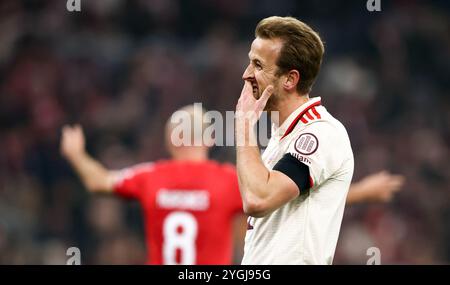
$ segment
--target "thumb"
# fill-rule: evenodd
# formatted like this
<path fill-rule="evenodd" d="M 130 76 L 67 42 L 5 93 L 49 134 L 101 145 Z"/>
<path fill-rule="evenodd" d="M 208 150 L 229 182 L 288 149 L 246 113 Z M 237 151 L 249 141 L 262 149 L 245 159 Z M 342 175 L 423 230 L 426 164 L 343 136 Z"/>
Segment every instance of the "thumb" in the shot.
<path fill-rule="evenodd" d="M 272 85 L 268 85 L 263 92 L 259 100 L 257 101 L 263 106 L 265 106 L 266 105 L 268 100 L 273 93 L 274 88 L 273 87 Z"/>

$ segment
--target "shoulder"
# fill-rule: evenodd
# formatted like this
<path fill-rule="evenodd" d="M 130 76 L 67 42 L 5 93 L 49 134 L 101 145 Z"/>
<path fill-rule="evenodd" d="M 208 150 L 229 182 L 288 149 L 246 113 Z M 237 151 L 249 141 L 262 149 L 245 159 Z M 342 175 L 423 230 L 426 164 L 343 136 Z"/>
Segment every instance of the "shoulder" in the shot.
<path fill-rule="evenodd" d="M 208 175 L 212 178 L 217 179 L 221 181 L 226 181 L 232 179 L 233 177 L 237 177 L 236 167 L 232 164 L 227 162 L 226 163 L 222 163 L 214 160 L 209 160 L 202 163 L 201 168 L 203 174 Z"/>
<path fill-rule="evenodd" d="M 122 185 L 126 182 L 134 182 L 141 181 L 152 174 L 155 170 L 157 163 L 151 162 L 142 163 L 138 164 L 115 171 L 111 171 L 110 177 L 113 181 L 113 185 Z"/>
<path fill-rule="evenodd" d="M 118 171 L 120 175 L 129 177 L 132 176 L 142 176 L 151 175 L 164 172 L 165 171 L 170 171 L 170 170 L 175 168 L 176 166 L 174 162 L 170 160 L 157 160 L 159 161 L 149 162 L 145 162 L 136 164 Z"/>
<path fill-rule="evenodd" d="M 233 176 L 237 175 L 235 166 L 232 164 L 227 162 L 223 163 L 216 161 L 211 160 L 207 162 L 207 166 L 209 169 L 209 170 L 214 172 L 217 174 L 222 176 L 222 175 L 226 177 Z"/>
<path fill-rule="evenodd" d="M 326 153 L 334 157 L 343 155 L 351 152 L 351 147 L 349 138 L 346 130 L 342 123 L 333 117 L 328 113 L 322 112 L 323 115 L 321 119 L 314 120 L 303 125 L 302 127 L 296 128 L 291 145 L 291 151 L 307 156 L 319 153 L 323 154 Z"/>
<path fill-rule="evenodd" d="M 126 168 L 121 170 L 120 173 L 125 176 L 129 175 L 133 175 L 133 176 L 137 175 L 154 171 L 158 164 L 154 162 L 146 162 L 144 163 L 140 163 Z"/>
<path fill-rule="evenodd" d="M 313 119 L 307 121 L 301 126 L 296 130 L 297 134 L 301 134 L 307 132 L 311 132 L 318 136 L 328 139 L 336 139 L 348 137 L 347 131 L 342 123 L 328 112 L 325 107 L 319 105 L 316 109 L 318 116 L 313 117 Z"/>

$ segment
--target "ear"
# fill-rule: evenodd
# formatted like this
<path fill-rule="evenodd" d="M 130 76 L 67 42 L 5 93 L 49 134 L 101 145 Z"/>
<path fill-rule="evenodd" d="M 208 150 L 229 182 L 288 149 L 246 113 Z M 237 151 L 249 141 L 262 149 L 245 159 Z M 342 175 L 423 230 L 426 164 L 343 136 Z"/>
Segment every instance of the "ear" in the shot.
<path fill-rule="evenodd" d="M 298 71 L 296 70 L 290 70 L 286 75 L 285 81 L 284 81 L 283 85 L 284 89 L 288 90 L 289 91 L 295 90 L 300 81 L 300 75 Z"/>

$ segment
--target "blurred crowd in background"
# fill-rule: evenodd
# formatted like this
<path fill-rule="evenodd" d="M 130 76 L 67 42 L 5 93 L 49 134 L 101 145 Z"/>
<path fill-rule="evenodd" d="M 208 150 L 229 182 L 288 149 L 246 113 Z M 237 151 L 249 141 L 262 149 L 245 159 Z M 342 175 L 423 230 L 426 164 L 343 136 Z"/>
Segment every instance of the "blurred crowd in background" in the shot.
<path fill-rule="evenodd" d="M 334 264 L 366 264 L 366 250 L 372 246 L 380 248 L 382 264 L 450 264 L 450 98 L 450 22 L 448 1 L 381 1 L 382 12 L 367 12 L 366 1 L 224 0 L 105 0 L 99 1 L 81 0 L 82 11 L 70 13 L 66 9 L 66 1 L 1 0 L 0 9 L 0 264 L 65 264 L 67 247 L 80 247 L 82 264 L 139 264 L 145 262 L 145 249 L 141 214 L 137 204 L 110 197 L 88 195 L 59 152 L 59 138 L 62 125 L 69 123 L 81 123 L 86 133 L 88 151 L 110 168 L 117 169 L 141 162 L 167 158 L 163 136 L 164 123 L 174 110 L 187 104 L 200 101 L 207 110 L 234 111 L 243 84 L 241 76 L 248 62 L 247 55 L 257 21 L 269 15 L 292 15 L 309 24 L 319 32 L 327 47 L 322 70 L 310 96 L 321 96 L 324 106 L 347 127 L 355 156 L 355 181 L 371 173 L 385 169 L 406 176 L 406 185 L 391 203 L 357 205 L 346 209 Z M 214 147 L 210 156 L 220 161 L 235 162 L 234 147 Z M 240 248 L 236 252 L 236 263 L 240 262 Z"/>

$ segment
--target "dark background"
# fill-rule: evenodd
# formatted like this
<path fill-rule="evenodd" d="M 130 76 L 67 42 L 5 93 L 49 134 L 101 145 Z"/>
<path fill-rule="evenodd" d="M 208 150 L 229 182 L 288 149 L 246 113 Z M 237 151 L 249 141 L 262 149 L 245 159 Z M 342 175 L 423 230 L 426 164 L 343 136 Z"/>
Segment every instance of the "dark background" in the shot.
<path fill-rule="evenodd" d="M 381 1 L 382 12 L 367 12 L 366 1 L 222 0 L 81 0 L 81 12 L 67 12 L 65 0 L 46 1 L 30 0 L 0 0 L 0 264 L 65 264 L 67 247 L 80 247 L 83 264 L 139 264 L 145 261 L 142 218 L 137 204 L 107 197 L 89 195 L 59 153 L 59 137 L 62 124 L 79 122 L 85 127 L 88 151 L 110 168 L 120 168 L 140 162 L 167 158 L 163 143 L 163 125 L 170 114 L 180 106 L 201 101 L 205 108 L 223 112 L 234 110 L 242 85 L 241 75 L 248 62 L 247 55 L 257 21 L 269 15 L 295 16 L 318 30 L 326 46 L 324 64 L 311 96 L 320 96 L 327 109 L 347 127 L 355 156 L 355 181 L 370 173 L 384 169 L 406 176 L 406 185 L 390 204 L 359 205 L 346 209 L 334 264 L 366 264 L 366 249 L 373 246 L 380 248 L 382 264 L 448 264 L 450 260 L 450 178 L 449 147 L 450 33 L 448 1 Z M 224 147 L 212 149 L 212 158 L 234 162 L 234 148 Z M 235 252 L 239 263 L 240 248 Z"/>

